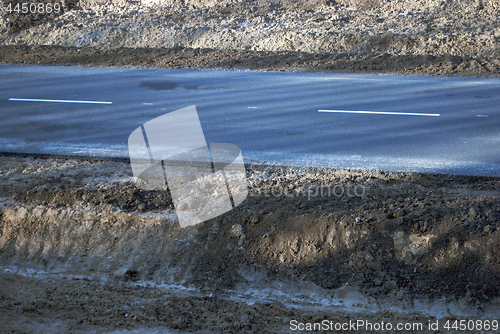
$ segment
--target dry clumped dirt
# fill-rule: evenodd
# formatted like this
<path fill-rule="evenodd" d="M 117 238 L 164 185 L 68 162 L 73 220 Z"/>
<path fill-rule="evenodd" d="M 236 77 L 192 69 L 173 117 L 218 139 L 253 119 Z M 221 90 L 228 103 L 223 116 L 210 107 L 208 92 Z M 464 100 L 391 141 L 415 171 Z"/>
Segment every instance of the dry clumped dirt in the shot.
<path fill-rule="evenodd" d="M 1 11 L 0 24 L 0 59 L 3 63 L 40 64 L 75 64 L 97 66 L 137 66 L 171 68 L 201 67 L 244 68 L 268 70 L 320 70 L 365 71 L 443 75 L 486 75 L 497 76 L 499 72 L 500 4 L 492 0 L 418 0 L 396 1 L 381 0 L 254 1 L 122 1 L 86 0 L 65 2 L 61 14 L 42 15 L 8 14 L 4 8 L 13 0 L 5 0 Z"/>
<path fill-rule="evenodd" d="M 293 319 L 303 322 L 318 322 L 325 319 L 341 322 L 357 319 L 391 322 L 427 322 L 432 319 L 493 319 L 500 314 L 500 184 L 499 178 L 251 165 L 247 165 L 249 196 L 241 205 L 226 214 L 186 229 L 179 228 L 168 192 L 140 190 L 133 182 L 129 162 L 124 160 L 4 155 L 0 157 L 0 310 L 0 320 L 9 332 L 117 332 L 157 333 L 166 331 L 225 332 L 289 332 L 289 322 Z"/>

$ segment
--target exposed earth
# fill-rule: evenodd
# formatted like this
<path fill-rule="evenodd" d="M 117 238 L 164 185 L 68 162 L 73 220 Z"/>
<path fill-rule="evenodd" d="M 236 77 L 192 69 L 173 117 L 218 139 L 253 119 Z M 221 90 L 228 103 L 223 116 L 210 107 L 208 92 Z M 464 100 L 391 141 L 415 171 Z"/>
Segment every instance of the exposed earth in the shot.
<path fill-rule="evenodd" d="M 290 333 L 292 320 L 310 324 L 327 320 L 340 324 L 357 321 L 423 324 L 423 330 L 402 331 L 410 333 L 440 333 L 461 332 L 443 328 L 448 320 L 500 320 L 500 178 L 273 166 L 246 164 L 250 195 L 242 204 L 226 214 L 186 229 L 180 229 L 168 191 L 143 191 L 133 181 L 129 161 L 123 160 L 2 154 L 0 158 L 0 332 L 11 333 L 221 333 Z M 122 1 L 87 0 L 75 1 L 37 1 L 62 5 L 61 13 L 27 14 L 6 11 L 21 1 L 5 0 L 0 3 L 0 63 L 18 64 L 289 71 L 330 71 L 430 75 L 499 76 L 500 2 L 491 0 L 399 0 L 220 1 L 210 0 Z M 429 330 L 428 323 L 439 320 L 439 330 Z M 490 330 L 470 330 L 466 333 L 494 333 Z M 381 333 L 362 327 L 359 333 Z"/>
<path fill-rule="evenodd" d="M 493 0 L 425 0 L 391 1 L 387 0 L 289 1 L 186 1 L 140 2 L 87 0 L 65 2 L 60 14 L 22 14 L 6 11 L 8 4 L 17 1 L 5 0 L 0 12 L 0 62 L 14 64 L 53 64 L 95 66 L 133 66 L 167 68 L 235 68 L 284 71 L 297 70 L 370 71 L 379 73 L 499 76 L 500 3 Z"/>
<path fill-rule="evenodd" d="M 127 330 L 156 333 L 167 329 L 204 332 L 290 332 L 290 321 L 319 322 L 325 319 L 338 322 L 364 318 L 374 322 L 423 322 L 438 319 L 442 325 L 449 319 L 495 319 L 500 313 L 500 178 L 298 168 L 294 167 L 247 165 L 249 196 L 241 205 L 226 214 L 186 229 L 179 228 L 168 192 L 140 190 L 134 183 L 128 161 L 2 155 L 0 159 L 0 186 L 2 197 L 0 213 L 0 320 L 9 332 L 123 332 Z M 446 333 L 442 331 L 418 331 L 414 332 Z"/>

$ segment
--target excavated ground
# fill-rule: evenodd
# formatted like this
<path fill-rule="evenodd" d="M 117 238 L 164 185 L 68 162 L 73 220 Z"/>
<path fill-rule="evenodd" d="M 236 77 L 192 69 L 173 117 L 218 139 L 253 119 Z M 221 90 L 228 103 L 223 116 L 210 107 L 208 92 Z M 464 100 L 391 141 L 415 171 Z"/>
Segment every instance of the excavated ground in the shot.
<path fill-rule="evenodd" d="M 500 6 L 497 0 L 463 0 L 459 1 L 425 0 L 390 1 L 386 0 L 340 0 L 334 1 L 312 0 L 235 1 L 187 0 L 143 1 L 142 5 L 135 1 L 82 0 L 65 2 L 59 14 L 25 14 L 7 11 L 8 5 L 14 5 L 18 0 L 4 0 L 0 5 L 0 62 L 15 64 L 65 64 L 91 66 L 136 66 L 166 68 L 236 68 L 285 71 L 298 70 L 369 71 L 375 72 L 409 74 L 498 76 L 500 68 L 498 41 L 500 37 Z M 53 4 L 57 0 L 36 0 Z"/>
<path fill-rule="evenodd" d="M 459 176 L 247 165 L 249 196 L 241 205 L 226 214 L 186 229 L 179 228 L 168 192 L 141 190 L 135 186 L 128 161 L 80 158 L 3 155 L 0 159 L 0 191 L 2 198 L 0 213 L 0 320 L 10 332 L 119 332 L 127 330 L 156 333 L 168 330 L 207 332 L 289 332 L 289 321 L 317 322 L 327 319 L 337 322 L 364 319 L 374 322 L 427 322 L 437 318 L 443 325 L 447 319 L 492 319 L 500 313 L 500 178 Z"/>
<path fill-rule="evenodd" d="M 128 160 L 0 155 L 0 330 L 9 333 L 175 333 L 179 332 L 290 333 L 290 320 L 311 324 L 325 319 L 340 323 L 365 319 L 373 323 L 423 323 L 439 320 L 440 330 L 413 331 L 420 333 L 450 333 L 443 327 L 447 320 L 492 320 L 500 314 L 500 178 L 246 165 L 250 196 L 233 211 L 190 228 L 180 229 L 168 191 L 143 191 L 134 185 Z M 346 71 L 428 75 L 499 76 L 500 4 L 494 0 L 421 0 L 403 1 L 373 0 L 241 1 L 223 0 L 108 1 L 100 0 L 64 1 L 62 13 L 40 14 L 7 13 L 7 6 L 20 1 L 5 0 L 0 3 L 0 63 L 167 68 L 211 68 L 286 71 Z M 493 333 L 485 330 L 471 330 L 467 333 Z M 361 333 L 380 333 L 364 329 Z"/>

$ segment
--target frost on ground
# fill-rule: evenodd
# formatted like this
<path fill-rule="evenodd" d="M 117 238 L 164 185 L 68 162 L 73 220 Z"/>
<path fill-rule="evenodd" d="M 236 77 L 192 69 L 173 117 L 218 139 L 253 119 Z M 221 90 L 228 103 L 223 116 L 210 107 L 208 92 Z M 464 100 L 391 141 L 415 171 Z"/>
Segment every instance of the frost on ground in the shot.
<path fill-rule="evenodd" d="M 7 14 L 3 6 L 0 21 L 0 59 L 3 63 L 64 64 L 165 67 L 213 67 L 282 70 L 304 69 L 374 71 L 406 73 L 498 75 L 500 67 L 498 40 L 500 36 L 500 4 L 493 0 L 419 0 L 395 1 L 375 0 L 371 1 L 351 0 L 325 1 L 193 1 L 116 1 L 82 0 L 77 3 L 68 2 L 62 15 L 46 17 Z"/>
<path fill-rule="evenodd" d="M 0 283 L 0 321 L 11 331 L 38 332 L 106 332 L 131 330 L 154 333 L 163 331 L 289 332 L 289 321 L 312 322 L 328 319 L 341 322 L 359 318 L 380 321 L 427 323 L 431 319 L 454 319 L 462 317 L 484 319 L 496 316 L 500 313 L 500 178 L 248 165 L 247 174 L 250 193 L 246 201 L 230 212 L 193 227 L 180 229 L 168 192 L 140 190 L 133 184 L 128 161 L 46 157 L 0 156 Z"/>

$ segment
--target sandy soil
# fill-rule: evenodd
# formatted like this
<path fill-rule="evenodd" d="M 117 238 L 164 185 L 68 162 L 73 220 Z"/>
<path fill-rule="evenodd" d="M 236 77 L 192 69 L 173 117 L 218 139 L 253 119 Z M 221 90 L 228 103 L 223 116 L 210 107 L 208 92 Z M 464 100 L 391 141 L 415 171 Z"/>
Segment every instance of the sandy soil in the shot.
<path fill-rule="evenodd" d="M 194 68 L 199 67 L 244 68 L 268 70 L 312 70 L 369 71 L 408 74 L 498 76 L 499 70 L 500 7 L 497 1 L 480 0 L 445 1 L 431 0 L 406 1 L 360 0 L 319 1 L 164 1 L 156 4 L 148 2 L 84 0 L 67 2 L 60 14 L 41 15 L 9 13 L 5 11 L 8 0 L 1 5 L 0 26 L 0 62 L 20 64 L 66 64 L 92 66 L 138 66 L 168 68 Z"/>
<path fill-rule="evenodd" d="M 168 192 L 138 190 L 132 181 L 129 162 L 119 160 L 10 156 L 0 156 L 0 192 L 3 198 L 0 213 L 0 318 L 9 331 L 40 332 L 93 332 L 136 330 L 140 332 L 170 330 L 209 332 L 289 332 L 289 321 L 314 322 L 326 319 L 343 322 L 352 319 L 399 322 L 457 319 L 490 319 L 500 314 L 500 182 L 499 178 L 297 168 L 290 167 L 247 165 L 250 197 L 233 211 L 185 230 L 178 226 Z"/>

